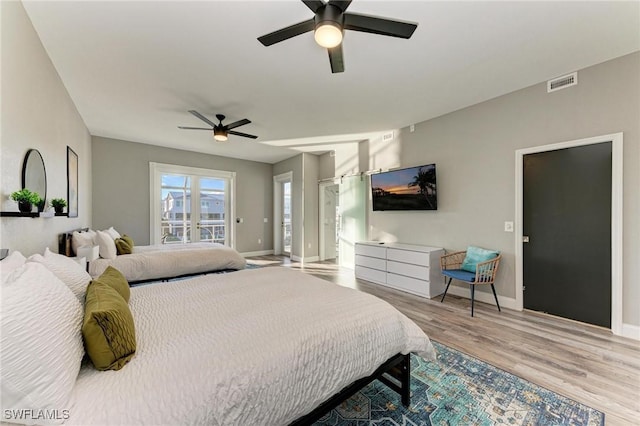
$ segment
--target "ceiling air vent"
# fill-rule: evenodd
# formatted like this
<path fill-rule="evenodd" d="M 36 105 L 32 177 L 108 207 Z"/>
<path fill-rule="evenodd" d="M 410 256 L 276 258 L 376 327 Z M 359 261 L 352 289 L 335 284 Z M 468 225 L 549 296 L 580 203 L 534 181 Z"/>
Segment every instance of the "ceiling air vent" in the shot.
<path fill-rule="evenodd" d="M 572 86 L 577 85 L 578 80 L 577 77 L 577 72 L 560 77 L 547 81 L 547 91 L 548 93 L 552 92 Z"/>

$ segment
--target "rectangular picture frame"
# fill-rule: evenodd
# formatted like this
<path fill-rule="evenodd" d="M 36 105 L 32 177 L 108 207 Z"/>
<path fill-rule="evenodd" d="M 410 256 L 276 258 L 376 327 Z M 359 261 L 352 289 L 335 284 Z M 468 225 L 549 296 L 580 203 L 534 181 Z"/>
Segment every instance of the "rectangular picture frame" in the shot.
<path fill-rule="evenodd" d="M 78 155 L 67 145 L 67 193 L 68 213 L 68 217 L 78 217 L 78 189 L 79 184 L 78 173 Z"/>

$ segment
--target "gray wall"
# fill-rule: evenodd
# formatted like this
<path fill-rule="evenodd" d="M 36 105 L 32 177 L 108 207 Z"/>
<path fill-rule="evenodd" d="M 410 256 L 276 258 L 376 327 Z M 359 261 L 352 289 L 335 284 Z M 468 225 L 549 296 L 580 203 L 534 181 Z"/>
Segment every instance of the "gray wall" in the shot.
<path fill-rule="evenodd" d="M 93 226 L 98 229 L 103 229 L 113 225 L 118 231 L 130 234 L 137 244 L 149 244 L 149 237 L 150 200 L 149 163 L 154 162 L 236 172 L 236 217 L 242 217 L 244 222 L 236 225 L 236 249 L 242 253 L 273 249 L 273 202 L 272 165 L 263 163 L 229 158 L 100 137 L 93 137 L 93 191 L 94 195 Z M 264 223 L 264 218 L 268 218 L 268 222 Z M 258 239 L 263 240 L 260 245 Z"/>
<path fill-rule="evenodd" d="M 515 151 L 519 149 L 619 132 L 624 132 L 624 210 L 623 323 L 640 326 L 640 176 L 640 53 L 636 53 L 579 71 L 577 86 L 548 94 L 543 83 L 434 119 L 417 124 L 413 133 L 407 128 L 401 130 L 399 159 L 402 166 L 437 163 L 438 211 L 417 213 L 403 212 L 369 212 L 370 238 L 442 246 L 448 249 L 462 249 L 471 244 L 497 249 L 504 254 L 505 261 L 501 266 L 497 288 L 498 293 L 507 297 L 515 298 L 515 263 L 514 234 L 503 232 L 503 222 L 515 220 Z"/>
<path fill-rule="evenodd" d="M 79 156 L 79 216 L 75 218 L 56 217 L 52 218 L 0 218 L 0 247 L 20 251 L 27 255 L 43 251 L 46 246 L 57 252 L 57 234 L 71 230 L 91 225 L 91 141 L 89 133 L 40 41 L 25 11 L 21 2 L 1 1 L 0 5 L 1 11 L 1 108 L 2 124 L 0 132 L 1 194 L 1 211 L 18 211 L 17 204 L 9 199 L 9 194 L 22 188 L 21 177 L 22 163 L 28 149 L 38 149 L 43 156 L 47 174 L 47 198 L 67 198 L 66 150 L 69 145 Z"/>
<path fill-rule="evenodd" d="M 319 188 L 318 184 L 319 176 L 319 156 L 313 154 L 303 153 L 304 169 L 304 242 L 305 246 L 304 251 L 304 258 L 307 259 L 319 256 L 319 194 Z"/>
<path fill-rule="evenodd" d="M 335 152 L 328 152 L 319 156 L 319 179 L 324 179 L 331 178 L 335 177 Z"/>

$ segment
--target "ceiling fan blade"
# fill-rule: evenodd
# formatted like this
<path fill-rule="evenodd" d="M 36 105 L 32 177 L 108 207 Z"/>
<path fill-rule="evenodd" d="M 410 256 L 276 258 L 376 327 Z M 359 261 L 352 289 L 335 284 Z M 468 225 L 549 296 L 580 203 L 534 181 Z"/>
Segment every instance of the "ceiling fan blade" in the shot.
<path fill-rule="evenodd" d="M 211 131 L 214 129 L 210 128 L 206 128 L 192 127 L 182 126 L 178 126 L 179 129 L 183 129 L 200 130 L 206 130 Z"/>
<path fill-rule="evenodd" d="M 226 129 L 228 130 L 245 125 L 251 123 L 251 121 L 245 118 L 245 119 L 240 120 L 225 126 Z"/>
<path fill-rule="evenodd" d="M 341 44 L 333 48 L 327 49 L 328 51 L 329 57 L 332 73 L 339 73 L 344 72 L 344 62 L 343 57 L 342 44 Z"/>
<path fill-rule="evenodd" d="M 345 29 L 376 34 L 397 37 L 406 39 L 410 38 L 417 27 L 417 24 L 399 21 L 376 17 L 359 14 L 349 13 L 344 13 L 344 27 Z"/>
<path fill-rule="evenodd" d="M 315 26 L 314 19 L 310 19 L 273 32 L 263 36 L 259 37 L 258 40 L 265 46 L 269 46 L 307 32 L 314 30 Z"/>
<path fill-rule="evenodd" d="M 351 2 L 351 0 L 330 0 L 329 3 L 330 4 L 336 6 L 341 9 L 342 13 L 343 11 L 344 13 L 349 6 Z"/>
<path fill-rule="evenodd" d="M 256 139 L 259 137 L 257 136 L 230 130 L 226 133 L 230 134 L 243 137 L 254 139 Z"/>
<path fill-rule="evenodd" d="M 217 124 L 213 122 L 206 117 L 194 110 L 189 110 L 188 112 L 205 122 L 213 127 L 217 126 L 215 125 Z"/>
<path fill-rule="evenodd" d="M 318 0 L 302 0 L 302 1 L 312 12 L 316 13 L 319 8 L 325 5 L 324 1 Z"/>

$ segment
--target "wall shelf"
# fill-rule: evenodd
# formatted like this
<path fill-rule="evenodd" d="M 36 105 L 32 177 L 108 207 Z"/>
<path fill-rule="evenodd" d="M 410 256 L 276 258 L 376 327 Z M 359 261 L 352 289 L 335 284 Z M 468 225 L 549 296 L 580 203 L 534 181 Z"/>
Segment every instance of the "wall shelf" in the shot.
<path fill-rule="evenodd" d="M 36 218 L 40 217 L 39 212 L 32 212 L 26 213 L 11 211 L 4 211 L 0 212 L 0 217 L 25 217 Z M 54 216 L 68 217 L 68 213 L 55 213 Z"/>

